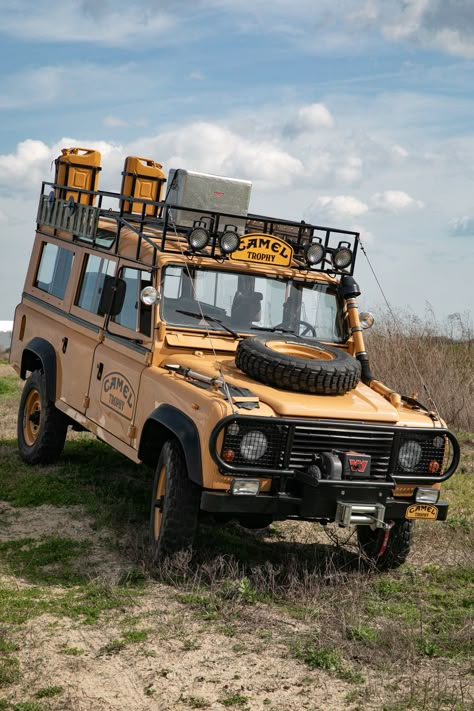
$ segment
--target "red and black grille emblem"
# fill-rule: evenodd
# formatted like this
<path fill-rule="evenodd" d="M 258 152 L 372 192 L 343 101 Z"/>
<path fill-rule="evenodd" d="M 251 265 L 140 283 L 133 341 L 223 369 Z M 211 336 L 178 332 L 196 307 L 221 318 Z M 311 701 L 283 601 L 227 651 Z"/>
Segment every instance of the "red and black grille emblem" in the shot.
<path fill-rule="evenodd" d="M 340 456 L 342 463 L 343 478 L 351 478 L 355 477 L 360 478 L 370 478 L 370 472 L 371 456 L 356 452 L 341 452 Z"/>

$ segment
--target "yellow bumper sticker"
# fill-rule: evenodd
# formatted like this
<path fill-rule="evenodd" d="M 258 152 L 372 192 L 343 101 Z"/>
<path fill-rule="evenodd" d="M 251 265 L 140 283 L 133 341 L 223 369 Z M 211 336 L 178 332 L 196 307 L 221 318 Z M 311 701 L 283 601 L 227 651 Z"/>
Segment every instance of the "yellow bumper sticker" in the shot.
<path fill-rule="evenodd" d="M 436 520 L 438 517 L 438 507 L 428 504 L 412 504 L 407 508 L 406 513 L 406 519 L 421 519 Z"/>
<path fill-rule="evenodd" d="M 293 249 L 287 242 L 272 235 L 264 234 L 248 234 L 241 237 L 239 248 L 230 254 L 229 258 L 234 261 L 259 263 L 264 264 L 271 264 L 279 266 L 289 266 L 293 258 Z"/>

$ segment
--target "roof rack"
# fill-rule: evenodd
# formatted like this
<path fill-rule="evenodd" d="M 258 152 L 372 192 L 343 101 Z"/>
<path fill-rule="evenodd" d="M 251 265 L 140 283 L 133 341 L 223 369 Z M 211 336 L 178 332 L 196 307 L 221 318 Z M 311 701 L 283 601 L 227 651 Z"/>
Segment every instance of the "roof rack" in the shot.
<path fill-rule="evenodd" d="M 188 237 L 193 228 L 174 223 L 172 214 L 191 212 L 201 214 L 197 222 L 205 224 L 210 234 L 209 244 L 197 254 L 220 260 L 229 258 L 220 248 L 219 237 L 233 220 L 243 220 L 241 215 L 141 199 L 133 197 L 134 204 L 141 205 L 141 212 L 124 211 L 126 201 L 130 202 L 130 196 L 101 190 L 93 191 L 69 187 L 67 192 L 77 194 L 77 199 L 72 195 L 66 200 L 60 196 L 62 185 L 43 181 L 37 216 L 38 230 L 42 224 L 57 230 L 69 231 L 75 240 L 88 242 L 93 248 L 119 253 L 121 235 L 125 227 L 137 235 L 135 260 L 140 262 L 144 243 L 153 249 L 153 264 L 158 252 L 195 255 L 189 248 Z M 332 274 L 353 274 L 360 233 L 346 230 L 265 216 L 249 213 L 246 217 L 244 234 L 268 234 L 287 242 L 293 249 L 295 266 L 305 271 L 324 272 Z M 307 248 L 313 243 L 320 243 L 324 249 L 324 259 L 316 266 L 308 266 L 305 256 Z M 346 268 L 338 268 L 331 258 L 342 245 L 352 250 L 351 264 Z M 148 214 L 150 205 L 154 207 L 153 214 Z"/>

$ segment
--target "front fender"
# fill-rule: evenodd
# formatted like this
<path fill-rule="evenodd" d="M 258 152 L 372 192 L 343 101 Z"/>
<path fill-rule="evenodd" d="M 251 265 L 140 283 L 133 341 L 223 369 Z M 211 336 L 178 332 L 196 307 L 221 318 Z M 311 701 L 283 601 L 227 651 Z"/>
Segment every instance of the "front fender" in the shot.
<path fill-rule="evenodd" d="M 143 460 L 147 459 L 147 448 L 151 445 L 156 455 L 170 434 L 175 437 L 180 443 L 184 454 L 189 478 L 195 483 L 201 486 L 203 482 L 202 471 L 201 446 L 197 427 L 190 417 L 174 406 L 167 404 L 162 404 L 153 411 L 147 419 L 143 428 L 138 452 L 139 458 Z"/>

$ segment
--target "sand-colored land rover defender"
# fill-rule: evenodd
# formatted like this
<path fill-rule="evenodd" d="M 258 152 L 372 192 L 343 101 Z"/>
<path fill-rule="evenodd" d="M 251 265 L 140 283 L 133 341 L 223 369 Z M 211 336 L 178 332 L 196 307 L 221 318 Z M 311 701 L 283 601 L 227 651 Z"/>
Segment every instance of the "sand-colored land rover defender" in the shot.
<path fill-rule="evenodd" d="M 440 499 L 440 484 L 455 472 L 459 459 L 459 446 L 437 413 L 413 399 L 396 393 L 372 376 L 362 332 L 371 315 L 359 315 L 356 300 L 361 292 L 353 276 L 359 241 L 359 233 L 248 213 L 251 183 L 183 170 L 170 171 L 167 179 L 156 162 L 131 156 L 126 162 L 120 194 L 97 190 L 100 155 L 86 149 L 65 149 L 58 161 L 55 182 L 42 185 L 37 217 L 37 230 L 21 303 L 16 310 L 10 361 L 25 383 L 17 421 L 20 456 L 30 464 L 49 464 L 61 455 L 69 425 L 88 430 L 135 462 L 144 462 L 156 470 L 151 492 L 151 539 L 157 557 L 192 547 L 201 511 L 210 512 L 218 519 L 235 518 L 247 527 L 264 527 L 274 520 L 291 519 L 355 526 L 363 555 L 381 568 L 399 565 L 409 552 L 413 522 L 418 519 L 446 520 L 448 504 Z"/>

